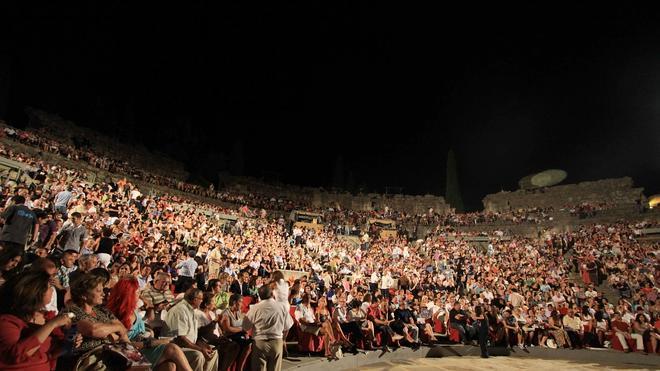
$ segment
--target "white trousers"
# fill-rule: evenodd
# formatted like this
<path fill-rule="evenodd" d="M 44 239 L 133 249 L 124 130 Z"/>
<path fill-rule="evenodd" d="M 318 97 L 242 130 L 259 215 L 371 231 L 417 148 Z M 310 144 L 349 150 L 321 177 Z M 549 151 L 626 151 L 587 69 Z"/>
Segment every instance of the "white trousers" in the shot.
<path fill-rule="evenodd" d="M 635 340 L 636 341 L 636 345 L 637 351 L 644 351 L 644 349 L 643 336 L 639 334 L 631 334 L 631 338 Z M 622 345 L 623 349 L 626 350 L 629 348 L 624 335 L 620 333 L 616 333 L 616 335 Z"/>

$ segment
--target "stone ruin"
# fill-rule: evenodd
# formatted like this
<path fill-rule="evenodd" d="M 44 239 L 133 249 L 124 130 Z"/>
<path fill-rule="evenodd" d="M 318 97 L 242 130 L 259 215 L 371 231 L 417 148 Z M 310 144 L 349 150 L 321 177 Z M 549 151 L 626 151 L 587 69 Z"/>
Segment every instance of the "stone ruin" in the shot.
<path fill-rule="evenodd" d="M 539 207 L 546 208 L 551 207 L 555 210 L 559 210 L 568 206 L 574 206 L 586 202 L 592 204 L 604 203 L 611 207 L 622 207 L 634 205 L 639 201 L 644 199 L 643 188 L 635 188 L 632 180 L 629 176 L 621 178 L 592 181 L 587 181 L 575 184 L 560 185 L 529 190 L 504 191 L 494 194 L 490 194 L 483 198 L 483 204 L 486 211 L 504 211 Z"/>

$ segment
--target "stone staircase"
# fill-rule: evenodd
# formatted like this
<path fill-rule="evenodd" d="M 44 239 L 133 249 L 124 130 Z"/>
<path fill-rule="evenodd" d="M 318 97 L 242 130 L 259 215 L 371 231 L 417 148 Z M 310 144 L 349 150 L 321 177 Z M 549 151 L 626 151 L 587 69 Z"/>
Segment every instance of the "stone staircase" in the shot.
<path fill-rule="evenodd" d="M 597 292 L 603 292 L 603 296 L 608 299 L 609 303 L 616 304 L 620 297 L 621 297 L 619 291 L 613 288 L 605 281 L 595 288 Z"/>

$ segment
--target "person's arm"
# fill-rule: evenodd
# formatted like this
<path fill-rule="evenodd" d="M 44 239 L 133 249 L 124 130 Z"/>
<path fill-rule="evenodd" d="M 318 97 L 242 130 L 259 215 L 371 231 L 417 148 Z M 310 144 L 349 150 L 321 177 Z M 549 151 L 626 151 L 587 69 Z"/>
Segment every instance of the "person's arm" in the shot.
<path fill-rule="evenodd" d="M 78 330 L 83 336 L 98 339 L 103 339 L 113 335 L 118 336 L 120 340 L 128 342 L 127 331 L 123 324 L 116 319 L 109 323 L 100 323 L 98 322 L 94 323 L 88 320 L 81 320 L 77 322 Z"/>
<path fill-rule="evenodd" d="M 13 213 L 14 209 L 15 208 L 11 206 L 7 206 L 0 215 L 0 222 L 3 224 L 5 224 L 9 218 L 10 218 Z"/>
<path fill-rule="evenodd" d="M 48 241 L 46 243 L 45 248 L 48 250 L 50 250 L 51 247 L 57 237 L 59 233 L 59 230 L 58 233 L 53 232 L 50 237 Z"/>
<path fill-rule="evenodd" d="M 33 233 L 31 242 L 33 243 L 37 241 L 39 234 L 40 230 L 38 221 L 37 221 L 35 217 L 35 222 L 33 226 Z"/>
<path fill-rule="evenodd" d="M 197 344 L 191 342 L 186 336 L 180 335 L 175 338 L 176 342 L 179 346 L 183 348 L 187 348 L 199 351 L 203 353 L 205 353 L 205 351 L 203 347 Z"/>
<path fill-rule="evenodd" d="M 251 317 L 252 314 L 253 316 L 253 311 L 249 311 L 242 321 L 242 329 L 247 332 L 253 331 L 255 328 L 254 323 Z"/>

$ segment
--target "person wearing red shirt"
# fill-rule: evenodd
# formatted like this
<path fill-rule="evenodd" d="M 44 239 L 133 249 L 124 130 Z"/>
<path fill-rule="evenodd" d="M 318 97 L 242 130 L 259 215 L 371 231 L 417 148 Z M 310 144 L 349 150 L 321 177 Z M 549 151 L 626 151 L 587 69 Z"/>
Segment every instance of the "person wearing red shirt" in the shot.
<path fill-rule="evenodd" d="M 64 352 L 65 348 L 52 335 L 53 331 L 61 327 L 71 325 L 71 319 L 65 313 L 46 321 L 41 311 L 51 300 L 52 292 L 49 281 L 51 277 L 45 272 L 29 272 L 13 278 L 2 286 L 2 297 L 10 300 L 4 300 L 0 308 L 0 363 L 0 370 L 43 371 L 49 371 L 54 369 L 58 357 Z M 83 338 L 79 334 L 75 340 L 75 345 L 79 346 Z"/>

